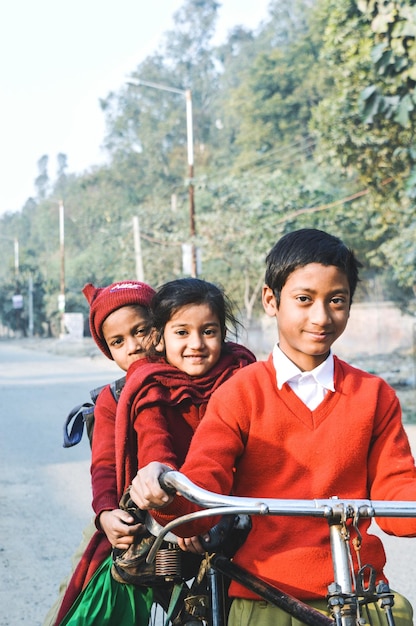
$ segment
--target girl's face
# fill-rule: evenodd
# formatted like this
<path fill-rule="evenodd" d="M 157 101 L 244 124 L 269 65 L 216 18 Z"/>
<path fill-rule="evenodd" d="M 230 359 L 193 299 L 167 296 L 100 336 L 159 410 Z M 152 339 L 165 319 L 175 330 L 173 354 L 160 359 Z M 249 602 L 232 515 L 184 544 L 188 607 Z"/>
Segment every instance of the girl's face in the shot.
<path fill-rule="evenodd" d="M 114 360 L 122 370 L 127 371 L 131 364 L 145 356 L 145 350 L 148 345 L 150 328 L 149 323 L 141 307 L 129 306 L 124 306 L 111 313 L 105 320 L 102 326 L 103 335 L 112 356 Z"/>
<path fill-rule="evenodd" d="M 165 326 L 163 337 L 161 343 L 165 350 L 166 359 L 169 363 L 193 377 L 203 376 L 216 364 L 220 357 L 222 345 L 222 339 L 220 323 L 218 318 L 207 304 L 199 304 L 197 305 L 188 305 L 181 308 L 172 316 Z"/>

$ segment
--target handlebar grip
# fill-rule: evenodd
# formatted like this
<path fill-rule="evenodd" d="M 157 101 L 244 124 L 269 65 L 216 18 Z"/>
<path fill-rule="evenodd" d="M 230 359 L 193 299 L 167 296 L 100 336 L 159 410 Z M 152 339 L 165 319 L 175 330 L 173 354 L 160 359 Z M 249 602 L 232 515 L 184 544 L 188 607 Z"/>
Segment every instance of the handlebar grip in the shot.
<path fill-rule="evenodd" d="M 168 475 L 174 470 L 167 470 L 169 471 L 164 471 L 159 477 L 159 483 L 162 489 L 167 493 L 171 495 L 175 495 L 176 493 L 176 489 L 170 485 L 169 481 L 169 477 Z"/>

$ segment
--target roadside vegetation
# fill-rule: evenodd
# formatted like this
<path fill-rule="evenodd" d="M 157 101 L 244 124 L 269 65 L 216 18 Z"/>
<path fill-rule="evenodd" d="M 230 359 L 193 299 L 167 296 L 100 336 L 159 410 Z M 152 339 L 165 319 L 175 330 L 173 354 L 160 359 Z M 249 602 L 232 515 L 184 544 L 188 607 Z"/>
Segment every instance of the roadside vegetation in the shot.
<path fill-rule="evenodd" d="M 13 246 L 3 241 L 3 261 L 0 271 L 0 318 L 5 328 L 27 323 L 28 289 L 33 289 L 34 335 L 56 334 L 59 325 L 58 298 L 62 265 L 59 232 L 59 202 L 65 206 L 65 274 L 66 312 L 87 312 L 81 290 L 86 281 L 104 285 L 118 279 L 136 278 L 138 254 L 144 271 L 143 278 L 154 286 L 183 275 L 183 244 L 196 244 L 201 262 L 199 276 L 222 284 L 239 308 L 246 325 L 260 313 L 259 292 L 262 284 L 265 253 L 279 236 L 294 228 L 318 227 L 340 236 L 355 249 L 364 266 L 356 300 L 393 300 L 404 310 L 415 313 L 416 239 L 416 136 L 416 2 L 407 0 L 380 2 L 376 0 L 272 0 L 267 20 L 255 31 L 236 26 L 222 46 L 212 45 L 219 3 L 214 0 L 186 0 L 175 16 L 175 29 L 165 33 L 157 49 L 136 67 L 130 68 L 130 80 L 99 103 L 106 120 L 106 165 L 94 166 L 82 174 L 72 174 L 66 155 L 39 155 L 35 197 L 29 198 L 19 212 L 5 214 L 0 220 L 0 237 L 19 242 L 19 270 L 13 267 Z M 137 84 L 141 80 L 192 92 L 195 165 L 193 180 L 188 180 L 185 96 Z M 195 193 L 195 235 L 190 224 L 189 184 Z M 12 306 L 12 295 L 23 294 L 24 307 L 19 318 Z M 139 218 L 140 251 L 135 247 L 133 220 Z"/>

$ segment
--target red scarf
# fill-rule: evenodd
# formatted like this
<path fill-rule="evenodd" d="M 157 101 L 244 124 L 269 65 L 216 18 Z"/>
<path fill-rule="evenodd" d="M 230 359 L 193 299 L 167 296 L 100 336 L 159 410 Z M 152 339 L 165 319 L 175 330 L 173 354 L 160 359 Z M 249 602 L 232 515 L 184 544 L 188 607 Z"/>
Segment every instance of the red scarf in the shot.
<path fill-rule="evenodd" d="M 219 360 L 214 367 L 201 377 L 192 377 L 177 368 L 172 366 L 163 358 L 154 361 L 146 359 L 142 359 L 133 364 L 128 371 L 126 384 L 122 392 L 118 405 L 115 432 L 117 486 L 119 497 L 125 492 L 137 471 L 137 451 L 135 447 L 136 437 L 134 431 L 134 419 L 138 412 L 146 407 L 155 406 L 175 406 L 188 399 L 196 405 L 206 404 L 212 393 L 237 370 L 255 361 L 255 356 L 246 347 L 227 341 Z"/>

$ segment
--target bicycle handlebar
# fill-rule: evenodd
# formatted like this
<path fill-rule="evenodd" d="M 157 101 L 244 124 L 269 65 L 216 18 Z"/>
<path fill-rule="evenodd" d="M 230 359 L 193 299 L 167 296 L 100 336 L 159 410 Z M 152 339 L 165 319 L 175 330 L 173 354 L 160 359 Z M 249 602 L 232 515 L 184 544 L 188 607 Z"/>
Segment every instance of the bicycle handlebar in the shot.
<path fill-rule="evenodd" d="M 160 486 L 168 492 L 173 493 L 177 492 L 192 502 L 203 508 L 224 507 L 227 511 L 230 507 L 241 509 L 241 513 L 264 515 L 302 515 L 320 517 L 353 517 L 357 514 L 361 517 L 416 517 L 416 501 L 377 501 L 366 499 L 340 499 L 336 496 L 326 499 L 289 499 L 259 498 L 235 496 L 227 496 L 208 491 L 191 482 L 185 475 L 177 471 L 169 471 L 162 474 L 159 478 Z"/>
<path fill-rule="evenodd" d="M 179 525 L 205 517 L 228 514 L 309 516 L 328 518 L 339 518 L 339 520 L 379 517 L 416 517 L 416 501 L 377 501 L 366 499 L 340 499 L 336 496 L 326 499 L 287 499 L 259 498 L 235 496 L 227 496 L 208 491 L 199 487 L 178 471 L 166 471 L 159 478 L 160 486 L 168 493 L 178 493 L 204 510 L 199 511 L 184 515 L 167 524 L 153 545 L 146 561 L 152 562 L 156 553 L 167 534 Z"/>

